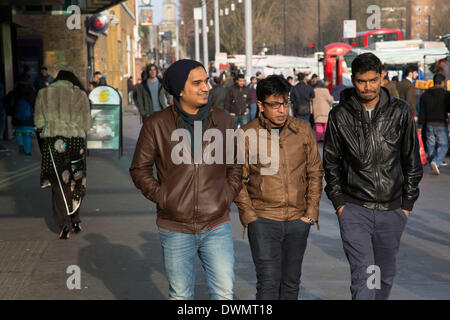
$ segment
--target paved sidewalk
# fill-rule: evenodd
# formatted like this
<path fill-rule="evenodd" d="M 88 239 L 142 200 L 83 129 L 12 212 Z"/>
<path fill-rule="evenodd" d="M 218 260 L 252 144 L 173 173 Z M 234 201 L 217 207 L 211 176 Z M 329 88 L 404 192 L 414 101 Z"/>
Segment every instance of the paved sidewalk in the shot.
<path fill-rule="evenodd" d="M 119 160 L 116 152 L 102 151 L 91 151 L 87 164 L 87 179 L 88 189 L 81 215 L 85 231 L 66 241 L 57 239 L 59 231 L 54 227 L 51 215 L 50 191 L 39 189 L 39 168 L 40 154 L 35 140 L 32 151 L 33 157 L 26 157 L 19 154 L 14 142 L 6 142 L 9 152 L 0 152 L 0 299 L 167 299 L 168 285 L 164 275 L 160 246 L 155 222 L 156 208 L 154 204 L 147 201 L 133 185 L 128 170 L 141 124 L 134 107 L 127 107 L 124 112 L 124 156 Z M 432 176 L 430 168 L 426 166 L 424 178 L 421 183 L 421 196 L 408 222 L 398 257 L 398 272 L 390 299 L 450 299 L 450 167 L 441 168 L 441 176 Z M 348 264 L 343 251 L 337 221 L 330 202 L 323 193 L 320 215 L 321 230 L 312 227 L 303 266 L 301 299 L 350 299 L 350 277 Z M 235 270 L 236 274 L 235 293 L 236 299 L 254 299 L 256 279 L 247 237 L 242 240 L 242 228 L 239 221 L 236 206 L 232 204 L 232 220 L 236 258 Z M 65 272 L 71 264 L 81 268 L 81 289 L 69 290 L 66 283 L 71 274 Z M 200 268 L 197 263 L 196 299 L 208 299 L 207 287 Z"/>

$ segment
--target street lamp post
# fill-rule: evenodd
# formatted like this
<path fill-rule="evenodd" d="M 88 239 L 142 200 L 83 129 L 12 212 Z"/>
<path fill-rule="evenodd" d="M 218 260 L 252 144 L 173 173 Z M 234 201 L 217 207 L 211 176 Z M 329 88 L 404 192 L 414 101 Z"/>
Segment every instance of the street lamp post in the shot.
<path fill-rule="evenodd" d="M 215 36 L 215 52 L 216 54 L 220 52 L 220 34 L 219 15 L 219 0 L 214 0 L 214 10 Z"/>
<path fill-rule="evenodd" d="M 200 50 L 199 31 L 199 20 L 201 20 L 202 16 L 201 8 L 194 8 L 194 28 L 195 48 L 195 59 L 196 61 L 200 61 Z"/>
<path fill-rule="evenodd" d="M 252 74 L 252 55 L 253 51 L 252 40 L 252 0 L 245 0 L 245 34 L 246 42 L 245 46 L 246 54 L 246 75 L 249 79 Z"/>
<path fill-rule="evenodd" d="M 204 62 L 205 69 L 209 71 L 209 67 L 208 44 L 208 36 L 207 29 L 208 31 L 207 22 L 207 11 L 206 0 L 202 0 L 202 7 L 203 13 L 202 22 L 203 42 Z"/>

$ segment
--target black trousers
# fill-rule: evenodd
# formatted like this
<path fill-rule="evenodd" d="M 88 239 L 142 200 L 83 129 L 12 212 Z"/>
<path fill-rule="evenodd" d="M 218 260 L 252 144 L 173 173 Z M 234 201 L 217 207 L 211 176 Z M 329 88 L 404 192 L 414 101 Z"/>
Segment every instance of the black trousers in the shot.
<path fill-rule="evenodd" d="M 257 278 L 257 289 L 256 300 L 298 300 L 302 262 L 306 247 L 310 228 L 310 224 L 301 220 L 287 221 L 282 222 L 261 218 L 248 225 L 248 234 L 252 255 L 256 270 Z"/>
<path fill-rule="evenodd" d="M 345 206 L 339 219 L 340 229 L 344 251 L 350 264 L 351 278 L 351 292 L 353 300 L 387 300 L 391 290 L 396 272 L 396 257 L 399 249 L 401 236 L 407 222 L 407 217 L 400 208 L 392 211 L 385 211 L 371 210 L 352 203 L 347 203 Z M 380 270 L 377 276 L 376 269 Z"/>

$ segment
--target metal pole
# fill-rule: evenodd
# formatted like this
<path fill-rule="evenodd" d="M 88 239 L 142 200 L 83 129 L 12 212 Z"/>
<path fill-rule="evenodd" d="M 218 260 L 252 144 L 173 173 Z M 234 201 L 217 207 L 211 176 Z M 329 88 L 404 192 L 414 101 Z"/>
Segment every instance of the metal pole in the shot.
<path fill-rule="evenodd" d="M 200 52 L 199 33 L 199 20 L 194 18 L 194 29 L 195 47 L 195 59 L 196 61 L 200 61 Z M 195 8 L 194 9 L 195 11 Z"/>
<path fill-rule="evenodd" d="M 320 0 L 318 0 L 318 50 L 321 51 L 321 33 L 320 16 Z"/>
<path fill-rule="evenodd" d="M 352 20 L 352 0 L 349 0 L 349 20 Z"/>
<path fill-rule="evenodd" d="M 431 17 L 432 16 L 428 15 L 428 41 L 431 41 Z"/>
<path fill-rule="evenodd" d="M 286 0 L 283 0 L 283 12 L 284 34 L 284 55 L 287 55 L 287 47 L 286 30 Z"/>
<path fill-rule="evenodd" d="M 178 18 L 176 21 L 176 47 L 175 58 L 177 62 L 180 58 L 179 45 L 179 27 Z"/>
<path fill-rule="evenodd" d="M 220 34 L 219 15 L 219 0 L 214 0 L 214 13 L 215 33 L 215 53 L 219 53 L 220 51 Z"/>
<path fill-rule="evenodd" d="M 245 27 L 246 43 L 245 47 L 246 53 L 246 75 L 248 79 L 249 79 L 252 74 L 252 55 L 253 51 L 252 42 L 252 0 L 245 0 Z"/>
<path fill-rule="evenodd" d="M 202 0 L 203 17 L 202 22 L 203 43 L 204 61 L 204 66 L 206 69 L 209 74 L 209 65 L 208 46 L 208 38 L 207 27 L 208 29 L 207 22 L 207 11 L 206 0 Z"/>

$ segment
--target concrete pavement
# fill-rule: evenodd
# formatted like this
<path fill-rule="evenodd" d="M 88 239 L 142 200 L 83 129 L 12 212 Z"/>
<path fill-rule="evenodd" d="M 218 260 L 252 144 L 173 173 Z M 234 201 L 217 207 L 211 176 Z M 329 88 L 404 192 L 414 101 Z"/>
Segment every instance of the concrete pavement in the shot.
<path fill-rule="evenodd" d="M 168 284 L 165 278 L 158 235 L 155 223 L 156 206 L 145 199 L 134 186 L 128 172 L 140 126 L 140 120 L 132 106 L 124 110 L 124 155 L 119 161 L 117 153 L 105 151 L 91 151 L 87 164 L 87 179 L 88 189 L 81 213 L 84 230 L 80 235 L 72 234 L 70 240 L 65 241 L 57 239 L 59 231 L 53 224 L 51 214 L 50 191 L 39 189 L 39 168 L 40 154 L 35 141 L 32 149 L 33 157 L 20 155 L 14 141 L 6 143 L 10 151 L 0 153 L 0 299 L 167 299 Z M 441 168 L 441 176 L 432 176 L 430 168 L 426 166 L 424 178 L 421 183 L 421 195 L 407 224 L 398 256 L 397 275 L 390 299 L 450 299 L 450 167 Z M 324 193 L 321 202 L 320 220 L 321 230 L 312 227 L 304 261 L 300 297 L 304 299 L 350 299 L 350 276 L 349 267 L 342 248 L 338 225 L 332 206 Z M 236 206 L 232 204 L 232 220 L 236 259 L 235 271 L 236 275 L 235 292 L 236 299 L 255 299 L 256 278 L 247 237 L 242 240 L 242 228 L 239 221 Z M 66 281 L 72 275 L 66 272 L 68 267 L 74 265 L 81 269 L 81 289 L 68 290 Z M 205 280 L 197 262 L 196 299 L 209 299 Z"/>

